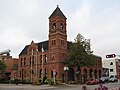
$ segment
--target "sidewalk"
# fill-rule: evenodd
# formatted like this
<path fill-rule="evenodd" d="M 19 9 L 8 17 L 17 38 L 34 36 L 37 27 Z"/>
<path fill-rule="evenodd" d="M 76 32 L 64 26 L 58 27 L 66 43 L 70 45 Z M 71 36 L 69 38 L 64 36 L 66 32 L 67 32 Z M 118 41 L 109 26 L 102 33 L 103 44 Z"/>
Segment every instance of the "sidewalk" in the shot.
<path fill-rule="evenodd" d="M 46 89 L 50 89 L 57 88 L 55 86 L 45 85 L 37 85 L 37 86 L 29 84 L 17 84 L 19 85 L 11 84 L 0 84 L 0 90 L 3 88 L 9 88 L 7 89 L 12 88 L 14 89 L 17 88 L 24 90 L 22 89 L 32 90 L 30 89 L 35 90 Z"/>
<path fill-rule="evenodd" d="M 118 83 L 120 83 L 120 79 L 119 78 Z"/>

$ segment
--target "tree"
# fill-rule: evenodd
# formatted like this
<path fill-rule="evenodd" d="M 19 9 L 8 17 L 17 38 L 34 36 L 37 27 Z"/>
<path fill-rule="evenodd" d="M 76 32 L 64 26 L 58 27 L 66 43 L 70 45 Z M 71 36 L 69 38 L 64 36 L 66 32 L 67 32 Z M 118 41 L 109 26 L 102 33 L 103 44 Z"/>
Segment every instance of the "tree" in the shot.
<path fill-rule="evenodd" d="M 4 70 L 5 70 L 7 66 L 6 65 L 3 61 L 0 60 L 0 72 L 2 72 L 2 78 L 3 76 Z"/>
<path fill-rule="evenodd" d="M 68 54 L 66 62 L 69 68 L 77 67 L 79 69 L 77 69 L 80 73 L 80 67 L 83 66 L 93 66 L 95 63 L 95 56 L 91 53 L 93 53 L 90 48 L 90 41 L 86 39 L 84 39 L 84 37 L 80 34 L 79 33 L 75 39 L 75 42 L 73 43 L 72 44 L 69 50 L 68 49 Z"/>

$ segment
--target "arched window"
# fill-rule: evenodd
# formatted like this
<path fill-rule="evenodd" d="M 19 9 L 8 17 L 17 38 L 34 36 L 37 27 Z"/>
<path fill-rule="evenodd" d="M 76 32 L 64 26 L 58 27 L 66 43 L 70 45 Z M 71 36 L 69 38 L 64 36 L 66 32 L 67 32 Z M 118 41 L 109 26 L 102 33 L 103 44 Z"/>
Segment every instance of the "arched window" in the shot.
<path fill-rule="evenodd" d="M 63 30 L 63 23 L 60 24 L 60 29 Z"/>
<path fill-rule="evenodd" d="M 56 23 L 53 23 L 52 27 L 52 31 L 55 31 L 56 29 Z"/>
<path fill-rule="evenodd" d="M 51 78 L 53 78 L 53 71 L 51 71 Z"/>
<path fill-rule="evenodd" d="M 20 70 L 20 77 L 21 79 L 21 74 L 22 74 Z"/>
<path fill-rule="evenodd" d="M 42 74 L 42 69 L 40 69 L 39 77 L 41 78 Z"/>
<path fill-rule="evenodd" d="M 47 54 L 45 54 L 45 63 L 47 63 Z"/>
<path fill-rule="evenodd" d="M 40 63 L 42 63 L 42 55 L 40 55 Z"/>
<path fill-rule="evenodd" d="M 24 71 L 24 76 L 26 79 L 26 71 Z"/>
<path fill-rule="evenodd" d="M 32 70 L 32 74 L 34 74 L 34 70 Z M 31 75 L 31 68 L 29 71 Z"/>
<path fill-rule="evenodd" d="M 47 70 L 45 68 L 44 73 L 45 71 L 45 76 L 47 76 Z"/>

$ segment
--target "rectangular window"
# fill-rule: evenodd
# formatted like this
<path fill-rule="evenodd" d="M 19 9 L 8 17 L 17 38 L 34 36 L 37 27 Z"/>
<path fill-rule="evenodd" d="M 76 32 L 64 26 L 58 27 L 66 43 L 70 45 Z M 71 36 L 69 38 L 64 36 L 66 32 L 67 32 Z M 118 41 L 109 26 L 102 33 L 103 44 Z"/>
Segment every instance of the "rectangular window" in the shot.
<path fill-rule="evenodd" d="M 21 70 L 20 72 L 20 79 L 21 77 Z"/>
<path fill-rule="evenodd" d="M 64 40 L 61 40 L 61 45 L 64 45 Z"/>
<path fill-rule="evenodd" d="M 110 72 L 113 72 L 113 69 L 110 69 Z"/>
<path fill-rule="evenodd" d="M 47 70 L 46 69 L 44 70 L 45 76 L 47 76 Z"/>
<path fill-rule="evenodd" d="M 52 40 L 52 45 L 56 45 L 56 40 Z"/>
<path fill-rule="evenodd" d="M 24 71 L 24 78 L 26 78 L 26 71 Z"/>
<path fill-rule="evenodd" d="M 26 65 L 26 58 L 24 58 L 24 65 Z"/>
<path fill-rule="evenodd" d="M 42 63 L 42 55 L 40 55 L 40 63 Z"/>
<path fill-rule="evenodd" d="M 53 78 L 53 71 L 51 71 L 51 78 Z"/>
<path fill-rule="evenodd" d="M 22 57 L 21 60 L 20 65 L 22 65 Z"/>
<path fill-rule="evenodd" d="M 113 65 L 113 62 L 111 62 L 110 65 Z"/>
<path fill-rule="evenodd" d="M 45 63 L 47 63 L 47 54 L 45 54 Z"/>
<path fill-rule="evenodd" d="M 34 64 L 34 56 L 32 56 L 32 64 Z"/>

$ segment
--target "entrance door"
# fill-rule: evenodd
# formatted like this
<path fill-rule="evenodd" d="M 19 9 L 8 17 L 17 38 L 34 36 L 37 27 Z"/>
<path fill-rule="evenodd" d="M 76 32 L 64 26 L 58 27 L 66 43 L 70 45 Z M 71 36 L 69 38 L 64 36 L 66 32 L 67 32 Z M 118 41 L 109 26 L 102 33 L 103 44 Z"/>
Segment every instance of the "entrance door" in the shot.
<path fill-rule="evenodd" d="M 68 81 L 74 81 L 74 72 L 73 68 L 69 68 L 68 75 Z"/>

